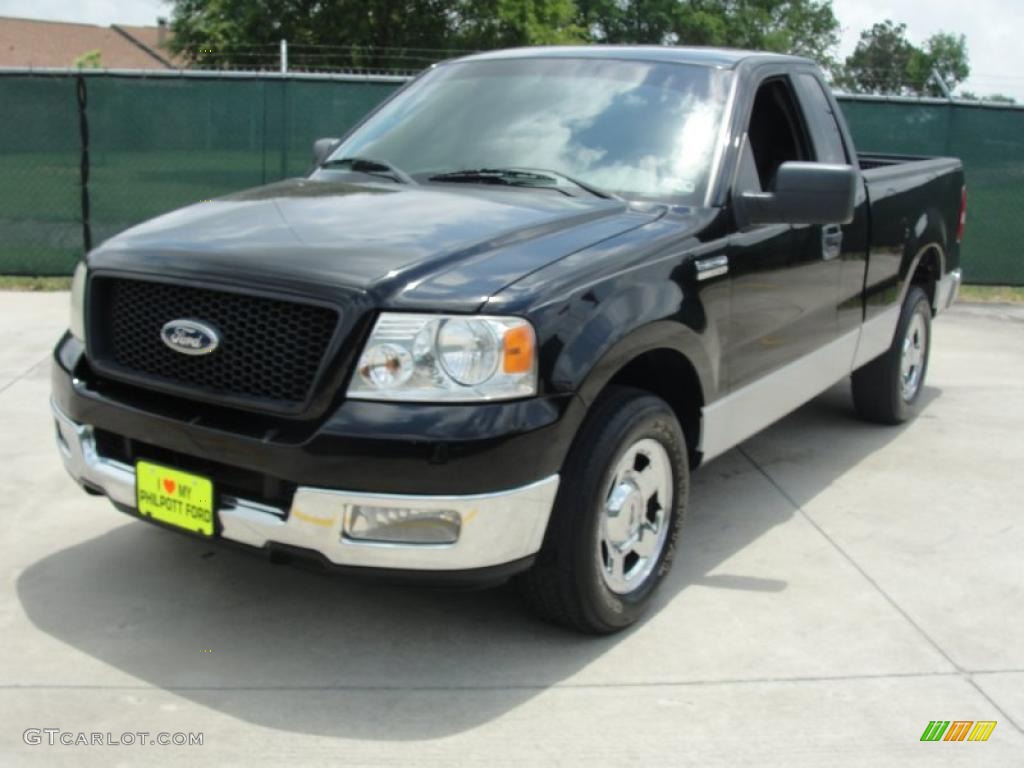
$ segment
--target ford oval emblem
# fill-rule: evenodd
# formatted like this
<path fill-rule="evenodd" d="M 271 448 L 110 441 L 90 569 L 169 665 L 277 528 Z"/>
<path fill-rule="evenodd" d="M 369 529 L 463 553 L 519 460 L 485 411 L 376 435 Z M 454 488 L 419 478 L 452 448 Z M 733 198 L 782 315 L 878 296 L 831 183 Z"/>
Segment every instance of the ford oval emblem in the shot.
<path fill-rule="evenodd" d="M 166 323 L 161 330 L 161 339 L 170 349 L 183 354 L 195 356 L 207 355 L 216 350 L 220 341 L 219 333 L 209 325 L 198 321 L 186 319 L 177 319 Z"/>

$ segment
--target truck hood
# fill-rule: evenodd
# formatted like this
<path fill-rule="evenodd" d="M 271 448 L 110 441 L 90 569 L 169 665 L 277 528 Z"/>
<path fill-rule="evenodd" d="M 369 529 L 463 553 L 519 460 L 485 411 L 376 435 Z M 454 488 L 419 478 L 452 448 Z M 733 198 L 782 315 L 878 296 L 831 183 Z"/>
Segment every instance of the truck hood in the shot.
<path fill-rule="evenodd" d="M 297 179 L 269 185 L 168 213 L 114 236 L 89 255 L 90 268 L 154 275 L 229 282 L 297 291 L 354 290 L 372 294 L 380 307 L 472 310 L 506 286 L 536 270 L 588 246 L 653 221 L 664 213 L 664 207 L 588 197 L 571 197 L 552 191 L 474 186 L 418 186 Z"/>

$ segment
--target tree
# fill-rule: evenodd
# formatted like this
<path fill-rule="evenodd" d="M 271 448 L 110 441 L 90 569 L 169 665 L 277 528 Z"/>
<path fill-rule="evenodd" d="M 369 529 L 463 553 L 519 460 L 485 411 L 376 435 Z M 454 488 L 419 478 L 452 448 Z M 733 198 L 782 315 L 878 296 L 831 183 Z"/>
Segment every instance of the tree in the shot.
<path fill-rule="evenodd" d="M 514 46 L 582 43 L 587 41 L 586 31 L 578 24 L 577 9 L 572 0 L 471 0 L 462 4 L 461 21 L 452 31 L 459 44 L 474 49 L 489 49 Z"/>
<path fill-rule="evenodd" d="M 945 96 L 943 88 L 934 80 L 937 74 L 951 90 L 967 79 L 970 72 L 965 38 L 941 31 L 928 39 L 922 48 L 917 48 L 906 37 L 906 25 L 886 20 L 862 32 L 858 45 L 836 77 L 838 85 L 854 92 L 904 95 Z"/>
<path fill-rule="evenodd" d="M 669 44 L 702 44 L 750 48 L 808 55 L 828 65 L 837 42 L 838 25 L 829 0 L 560 0 L 266 0 L 173 0 L 170 50 L 206 68 L 264 68 L 275 63 L 280 39 L 287 39 L 292 68 L 326 68 L 357 67 L 419 69 L 436 60 L 469 50 L 509 46 L 591 42 Z"/>
<path fill-rule="evenodd" d="M 420 69 L 437 60 L 456 55 L 464 49 L 585 41 L 584 29 L 576 25 L 576 7 L 571 0 L 334 0 L 173 0 L 170 49 L 202 67 L 263 68 L 274 61 L 280 39 L 288 40 L 290 60 L 295 67 L 317 69 L 353 67 Z"/>
<path fill-rule="evenodd" d="M 689 0 L 680 4 L 676 31 L 679 44 L 716 45 L 803 55 L 812 58 L 827 67 L 833 63 L 833 52 L 838 42 L 839 25 L 832 8 L 831 0 Z"/>
<path fill-rule="evenodd" d="M 981 101 L 1002 104 L 1017 104 L 1016 98 L 997 93 L 986 96 L 980 96 L 971 91 L 964 90 L 957 94 L 957 99 L 968 101 Z"/>
<path fill-rule="evenodd" d="M 77 56 L 73 61 L 72 66 L 78 69 L 97 69 L 102 67 L 102 52 L 98 49 L 94 49 Z"/>
<path fill-rule="evenodd" d="M 902 94 L 912 90 L 911 79 L 909 72 L 916 50 L 906 37 L 906 25 L 886 20 L 862 32 L 855 50 L 846 60 L 842 73 L 837 79 L 839 85 L 855 92 L 866 93 Z"/>
<path fill-rule="evenodd" d="M 832 52 L 838 41 L 839 26 L 832 9 L 831 0 L 578 0 L 580 23 L 595 42 L 700 45 L 724 46 L 790 53 L 812 57 L 827 66 L 832 63 Z"/>
<path fill-rule="evenodd" d="M 209 68 L 262 68 L 273 61 L 280 40 L 285 38 L 293 48 L 290 57 L 295 64 L 312 68 L 355 66 L 420 68 L 431 62 L 410 48 L 444 48 L 451 44 L 450 2 L 443 0 L 344 0 L 338 2 L 319 2 L 315 0 L 175 0 L 171 18 L 170 50 L 183 55 L 196 65 Z"/>
<path fill-rule="evenodd" d="M 675 42 L 674 34 L 682 4 L 679 0 L 578 0 L 578 23 L 586 30 L 592 42 L 612 44 L 648 44 L 661 45 Z"/>
<path fill-rule="evenodd" d="M 950 91 L 969 77 L 970 71 L 965 37 L 961 35 L 957 36 L 949 33 L 939 32 L 926 41 L 923 50 L 918 50 L 910 64 L 910 75 L 917 92 L 922 95 L 939 96 L 946 95 L 935 81 L 935 76 L 941 77 Z"/>

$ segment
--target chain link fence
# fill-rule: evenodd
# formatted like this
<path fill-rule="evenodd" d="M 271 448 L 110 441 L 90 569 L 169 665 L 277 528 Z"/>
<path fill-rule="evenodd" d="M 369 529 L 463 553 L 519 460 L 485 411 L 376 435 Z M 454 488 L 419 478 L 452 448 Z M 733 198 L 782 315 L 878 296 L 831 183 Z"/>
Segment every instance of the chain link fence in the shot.
<path fill-rule="evenodd" d="M 340 135 L 403 82 L 401 77 L 318 76 L 188 72 L 159 76 L 149 73 L 34 72 L 0 72 L 0 104 L 4 105 L 3 129 L 0 133 L 0 274 L 68 275 L 90 242 L 94 245 L 138 222 L 191 203 L 307 172 L 312 143 L 318 137 Z M 1024 285 L 1024 262 L 1016 248 L 1024 239 L 1024 219 L 1017 212 L 1024 203 L 1024 108 L 863 97 L 842 97 L 843 107 L 860 150 L 906 154 L 959 156 L 964 160 L 970 192 L 969 228 L 963 255 L 965 278 L 972 283 Z"/>

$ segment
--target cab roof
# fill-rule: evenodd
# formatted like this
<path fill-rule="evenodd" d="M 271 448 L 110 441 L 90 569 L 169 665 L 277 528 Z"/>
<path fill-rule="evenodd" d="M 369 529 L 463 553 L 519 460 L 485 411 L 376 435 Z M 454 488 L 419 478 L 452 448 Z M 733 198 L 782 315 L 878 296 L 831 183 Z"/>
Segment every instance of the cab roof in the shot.
<path fill-rule="evenodd" d="M 810 59 L 796 56 L 726 48 L 657 46 L 649 45 L 587 45 L 583 46 L 548 46 L 528 47 L 491 51 L 463 57 L 459 61 L 512 59 L 521 58 L 584 58 L 630 60 L 698 65 L 723 69 L 734 69 L 741 64 L 771 63 L 814 64 Z"/>

